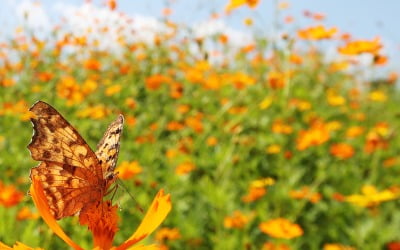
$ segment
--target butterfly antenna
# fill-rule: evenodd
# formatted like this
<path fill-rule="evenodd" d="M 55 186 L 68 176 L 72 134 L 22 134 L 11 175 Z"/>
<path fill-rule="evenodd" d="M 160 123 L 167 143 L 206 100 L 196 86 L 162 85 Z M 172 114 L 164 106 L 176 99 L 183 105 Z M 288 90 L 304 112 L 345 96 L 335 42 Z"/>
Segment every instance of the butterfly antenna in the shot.
<path fill-rule="evenodd" d="M 143 209 L 140 205 L 139 203 L 134 197 L 128 190 L 127 188 L 119 178 L 117 178 L 117 185 L 122 187 L 130 197 L 136 204 L 137 209 L 143 214 L 144 214 L 144 210 Z"/>

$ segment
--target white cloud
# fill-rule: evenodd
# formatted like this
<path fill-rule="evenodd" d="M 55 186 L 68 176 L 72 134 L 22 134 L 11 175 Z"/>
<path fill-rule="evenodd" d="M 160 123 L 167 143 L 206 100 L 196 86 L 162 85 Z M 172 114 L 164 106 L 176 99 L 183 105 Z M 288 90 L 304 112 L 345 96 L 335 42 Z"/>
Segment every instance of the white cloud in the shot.
<path fill-rule="evenodd" d="M 21 2 L 15 6 L 15 10 L 17 21 L 21 24 L 25 24 L 28 29 L 35 30 L 41 30 L 43 31 L 48 30 L 50 22 L 47 14 L 40 2 L 35 2 L 26 0 Z"/>

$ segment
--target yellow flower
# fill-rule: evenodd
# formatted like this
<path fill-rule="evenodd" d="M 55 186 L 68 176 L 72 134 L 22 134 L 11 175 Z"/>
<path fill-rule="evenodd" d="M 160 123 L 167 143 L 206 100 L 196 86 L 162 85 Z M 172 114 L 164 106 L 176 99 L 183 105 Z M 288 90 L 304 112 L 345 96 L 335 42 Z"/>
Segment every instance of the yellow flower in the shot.
<path fill-rule="evenodd" d="M 107 87 L 105 91 L 105 95 L 107 96 L 111 96 L 120 92 L 122 87 L 121 86 L 120 84 L 114 84 L 114 85 Z"/>
<path fill-rule="evenodd" d="M 349 42 L 345 45 L 342 47 L 338 48 L 339 53 L 346 55 L 358 55 L 364 53 L 369 53 L 374 54 L 379 52 L 379 51 L 382 47 L 382 45 L 379 38 L 374 39 L 370 41 L 366 40 L 360 40 Z"/>
<path fill-rule="evenodd" d="M 275 180 L 274 179 L 270 177 L 265 177 L 267 178 L 258 179 L 251 182 L 250 186 L 256 188 L 268 186 L 271 186 L 275 184 Z"/>
<path fill-rule="evenodd" d="M 385 93 L 381 91 L 375 90 L 377 91 L 371 91 L 373 92 L 369 93 L 369 100 L 377 102 L 385 102 L 387 99 L 387 97 Z"/>
<path fill-rule="evenodd" d="M 264 98 L 259 104 L 259 108 L 262 110 L 269 108 L 273 102 L 273 98 L 272 96 L 268 96 Z"/>
<path fill-rule="evenodd" d="M 259 2 L 259 0 L 230 0 L 229 4 L 225 7 L 225 11 L 229 13 L 231 11 L 246 4 L 247 5 L 251 8 L 256 8 Z"/>
<path fill-rule="evenodd" d="M 378 192 L 376 188 L 374 186 L 370 185 L 364 185 L 361 190 L 361 194 L 356 194 L 347 196 L 345 200 L 348 202 L 358 206 L 365 207 L 369 207 L 376 206 L 385 201 L 388 201 L 396 199 L 399 197 L 399 194 L 389 189 Z"/>
<path fill-rule="evenodd" d="M 269 154 L 277 154 L 281 152 L 281 147 L 279 145 L 275 144 L 271 145 L 266 148 L 266 152 Z"/>
<path fill-rule="evenodd" d="M 332 38 L 337 32 L 339 30 L 335 27 L 328 29 L 321 25 L 319 25 L 317 26 L 311 27 L 301 30 L 298 31 L 298 35 L 301 39 L 312 40 L 317 40 L 328 39 Z"/>

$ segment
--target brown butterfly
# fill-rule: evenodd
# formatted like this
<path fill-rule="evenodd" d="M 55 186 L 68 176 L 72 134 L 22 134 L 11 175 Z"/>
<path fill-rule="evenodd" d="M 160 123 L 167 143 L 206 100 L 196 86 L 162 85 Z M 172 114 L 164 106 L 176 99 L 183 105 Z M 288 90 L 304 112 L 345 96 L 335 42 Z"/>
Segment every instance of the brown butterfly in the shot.
<path fill-rule="evenodd" d="M 109 187 L 118 178 L 114 172 L 119 152 L 119 143 L 123 127 L 123 116 L 119 115 L 115 121 L 110 124 L 102 139 L 97 146 L 96 152 L 93 152 L 85 141 L 69 122 L 64 119 L 60 113 L 47 103 L 40 101 L 33 105 L 29 110 L 35 115 L 31 120 L 33 124 L 34 133 L 31 142 L 28 147 L 34 160 L 41 161 L 39 165 L 31 170 L 30 177 L 32 180 L 36 175 L 40 179 L 52 214 L 57 220 L 67 216 L 72 216 L 93 202 L 101 201 L 108 192 Z"/>

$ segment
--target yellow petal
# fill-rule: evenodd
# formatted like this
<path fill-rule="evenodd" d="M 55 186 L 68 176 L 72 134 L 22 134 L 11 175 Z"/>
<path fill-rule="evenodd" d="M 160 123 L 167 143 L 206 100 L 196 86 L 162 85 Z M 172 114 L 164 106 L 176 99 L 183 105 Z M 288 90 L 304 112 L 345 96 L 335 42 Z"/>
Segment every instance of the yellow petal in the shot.
<path fill-rule="evenodd" d="M 70 246 L 75 249 L 77 249 L 84 250 L 80 247 L 68 237 L 57 223 L 56 221 L 50 212 L 50 209 L 47 202 L 42 185 L 38 177 L 36 177 L 32 180 L 32 184 L 30 188 L 30 192 L 34 202 L 41 216 L 46 223 L 52 230 L 52 231 L 62 239 Z"/>
<path fill-rule="evenodd" d="M 146 237 L 154 231 L 164 220 L 170 211 L 171 209 L 171 202 L 169 194 L 165 195 L 163 190 L 161 189 L 156 196 L 141 223 L 137 229 L 129 239 L 125 241 L 122 245 L 116 248 L 119 250 L 126 249 Z"/>

